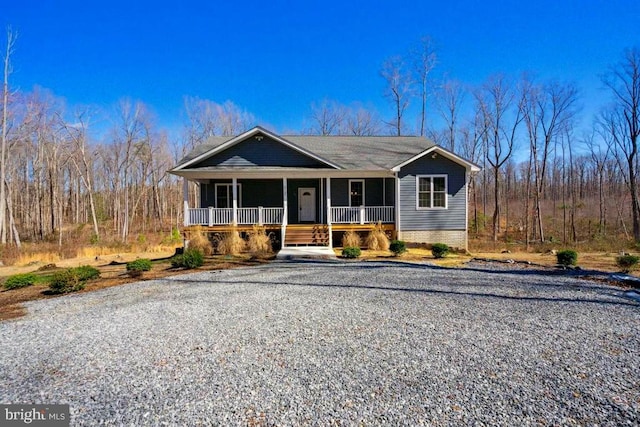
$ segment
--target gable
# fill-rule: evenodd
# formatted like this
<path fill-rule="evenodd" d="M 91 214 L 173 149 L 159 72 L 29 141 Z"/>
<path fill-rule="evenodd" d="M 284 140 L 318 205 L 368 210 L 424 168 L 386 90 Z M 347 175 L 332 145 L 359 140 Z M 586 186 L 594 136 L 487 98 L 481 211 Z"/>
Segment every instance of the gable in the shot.
<path fill-rule="evenodd" d="M 289 147 L 267 135 L 257 134 L 237 143 L 234 145 L 220 152 L 189 166 L 187 169 L 207 167 L 241 167 L 245 168 L 249 167 L 293 167 L 316 168 L 326 168 L 327 165 L 290 147 Z"/>

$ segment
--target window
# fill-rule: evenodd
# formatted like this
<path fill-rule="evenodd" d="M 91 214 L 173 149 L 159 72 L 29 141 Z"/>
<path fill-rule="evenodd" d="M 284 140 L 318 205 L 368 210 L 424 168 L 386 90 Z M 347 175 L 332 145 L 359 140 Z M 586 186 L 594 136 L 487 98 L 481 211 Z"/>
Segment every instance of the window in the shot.
<path fill-rule="evenodd" d="M 364 196 L 364 180 L 349 180 L 349 201 L 351 207 L 356 207 L 363 206 L 365 201 Z"/>
<path fill-rule="evenodd" d="M 447 175 L 428 175 L 426 176 L 416 176 L 417 184 L 417 208 L 420 209 L 441 208 L 447 209 Z"/>
<path fill-rule="evenodd" d="M 233 208 L 233 198 L 232 183 L 227 183 L 221 184 L 217 183 L 215 186 L 215 208 Z M 238 207 L 241 207 L 241 185 L 237 183 L 237 189 Z"/>

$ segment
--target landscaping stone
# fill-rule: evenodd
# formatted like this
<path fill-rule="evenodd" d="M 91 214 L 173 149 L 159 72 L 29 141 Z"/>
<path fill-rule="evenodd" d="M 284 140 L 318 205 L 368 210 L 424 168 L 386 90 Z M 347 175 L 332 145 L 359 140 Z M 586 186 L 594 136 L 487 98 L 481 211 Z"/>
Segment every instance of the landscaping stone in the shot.
<path fill-rule="evenodd" d="M 640 303 L 626 297 L 622 289 L 582 279 L 573 274 L 549 275 L 547 270 L 522 264 L 470 262 L 465 268 L 455 269 L 400 262 L 297 261 L 220 271 L 194 273 L 28 303 L 28 316 L 0 323 L 0 403 L 69 403 L 73 425 L 495 425 L 638 425 L 640 420 Z"/>

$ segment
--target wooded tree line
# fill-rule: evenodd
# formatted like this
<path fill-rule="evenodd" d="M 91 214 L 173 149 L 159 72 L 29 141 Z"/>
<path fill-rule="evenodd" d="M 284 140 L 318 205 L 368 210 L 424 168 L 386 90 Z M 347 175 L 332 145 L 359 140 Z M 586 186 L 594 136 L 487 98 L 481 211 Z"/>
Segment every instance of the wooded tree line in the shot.
<path fill-rule="evenodd" d="M 640 208 L 638 198 L 638 135 L 640 131 L 640 49 L 627 49 L 618 63 L 602 73 L 609 99 L 589 127 L 580 113 L 579 90 L 571 83 L 538 80 L 527 75 L 516 79 L 501 75 L 492 76 L 475 88 L 446 77 L 433 77 L 438 65 L 436 52 L 430 39 L 425 38 L 405 55 L 392 57 L 383 63 L 380 70 L 392 114 L 389 119 L 372 107 L 358 103 L 346 105 L 329 99 L 312 104 L 303 133 L 326 135 L 422 135 L 481 166 L 483 171 L 474 177 L 469 192 L 471 233 L 527 244 L 551 240 L 580 242 L 603 238 L 640 241 Z M 26 92 L 11 89 L 11 59 L 17 38 L 9 30 L 3 61 L 2 121 L 0 147 L 0 243 L 20 245 L 22 241 L 55 241 L 63 246 L 77 228 L 91 227 L 92 241 L 109 240 L 127 241 L 134 234 L 169 230 L 182 222 L 182 187 L 179 178 L 165 173 L 189 150 L 214 135 L 236 135 L 256 124 L 255 116 L 229 101 L 222 104 L 199 98 L 184 99 L 185 126 L 181 136 L 169 137 L 143 102 L 124 99 L 108 111 L 88 107 L 69 110 L 61 99 L 42 88 Z"/>

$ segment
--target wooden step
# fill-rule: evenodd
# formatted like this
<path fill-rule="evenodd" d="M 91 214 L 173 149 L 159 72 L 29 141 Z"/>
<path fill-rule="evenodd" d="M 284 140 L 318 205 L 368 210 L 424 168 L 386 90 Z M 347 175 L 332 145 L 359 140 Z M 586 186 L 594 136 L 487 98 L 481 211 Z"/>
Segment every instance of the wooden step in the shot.
<path fill-rule="evenodd" d="M 329 244 L 329 230 L 327 225 L 296 225 L 287 227 L 285 237 L 286 245 L 321 245 L 325 246 Z"/>

